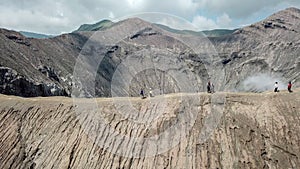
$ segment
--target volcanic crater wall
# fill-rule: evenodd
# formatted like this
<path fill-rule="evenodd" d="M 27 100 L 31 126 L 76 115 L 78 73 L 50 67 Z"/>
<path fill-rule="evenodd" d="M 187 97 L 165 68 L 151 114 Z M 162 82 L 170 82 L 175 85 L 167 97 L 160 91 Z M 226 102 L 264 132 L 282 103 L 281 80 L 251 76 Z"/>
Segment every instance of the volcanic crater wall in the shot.
<path fill-rule="evenodd" d="M 300 168 L 300 162 L 300 125 L 300 94 L 298 90 L 293 93 L 289 93 L 237 94 L 224 93 L 214 94 L 174 94 L 145 99 L 135 98 L 116 98 L 80 99 L 74 102 L 69 98 L 60 97 L 44 98 L 23 98 L 0 95 L 0 168 L 6 169 L 11 168 L 142 168 L 224 168 Z M 147 148 L 147 140 L 143 140 L 166 132 L 175 125 L 186 120 L 189 122 L 174 128 L 174 132 L 170 132 L 163 140 L 155 142 Z M 126 107 L 122 106 L 122 101 L 129 101 L 138 113 L 133 115 L 125 111 Z M 94 101 L 98 104 L 97 111 L 89 105 Z M 80 109 L 76 102 L 88 106 Z M 121 136 L 126 136 L 136 142 L 127 142 L 126 138 Z M 171 145 L 177 138 L 182 138 L 177 144 Z M 215 110 L 214 106 L 222 105 L 221 109 Z M 116 135 L 109 134 L 109 130 L 116 131 Z M 142 124 L 140 119 L 150 119 Z M 99 114 L 106 121 L 99 121 Z M 100 127 L 102 123 L 106 123 L 105 128 Z M 137 140 L 142 139 L 141 145 Z M 125 138 L 121 142 L 118 138 Z M 159 148 L 167 148 L 163 151 Z M 214 111 L 219 111 L 216 115 Z"/>

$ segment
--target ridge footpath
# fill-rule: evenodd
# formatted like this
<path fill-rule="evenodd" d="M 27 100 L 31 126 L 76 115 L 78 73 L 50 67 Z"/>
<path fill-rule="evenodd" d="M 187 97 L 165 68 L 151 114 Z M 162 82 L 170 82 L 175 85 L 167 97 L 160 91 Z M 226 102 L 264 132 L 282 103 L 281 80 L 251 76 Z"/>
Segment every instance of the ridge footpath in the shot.
<path fill-rule="evenodd" d="M 267 92 L 258 94 L 248 93 L 217 93 L 212 95 L 204 93 L 186 94 L 174 94 L 144 99 L 137 98 L 120 98 L 74 99 L 63 97 L 47 97 L 25 98 L 13 96 L 0 95 L 0 169 L 15 168 L 117 168 L 205 168 L 300 168 L 300 162 L 300 117 L 300 92 L 297 88 L 293 93 L 282 92 L 278 93 Z M 157 142 L 150 147 L 143 149 L 138 143 L 134 144 L 124 141 L 119 141 L 117 136 L 124 135 L 130 138 L 148 138 L 165 132 L 181 121 L 183 117 L 191 122 L 182 127 L 189 130 L 183 133 L 178 128 L 161 142 Z M 136 119 L 148 119 L 142 124 L 143 120 L 135 121 L 121 104 L 124 100 L 129 102 L 136 111 Z M 179 133 L 186 137 L 175 145 L 170 145 Z M 106 131 L 110 128 L 120 134 L 113 137 Z M 90 105 L 94 100 L 97 104 L 97 109 L 93 109 Z M 160 145 L 165 145 L 166 151 L 159 152 Z M 223 103 L 225 105 L 218 110 L 214 109 L 214 105 L 218 106 Z M 99 115 L 103 116 L 106 121 L 99 121 Z M 130 154 L 131 151 L 142 150 L 136 154 Z M 104 122 L 107 124 L 105 129 L 100 127 Z M 85 107 L 80 110 L 80 103 L 84 103 Z"/>

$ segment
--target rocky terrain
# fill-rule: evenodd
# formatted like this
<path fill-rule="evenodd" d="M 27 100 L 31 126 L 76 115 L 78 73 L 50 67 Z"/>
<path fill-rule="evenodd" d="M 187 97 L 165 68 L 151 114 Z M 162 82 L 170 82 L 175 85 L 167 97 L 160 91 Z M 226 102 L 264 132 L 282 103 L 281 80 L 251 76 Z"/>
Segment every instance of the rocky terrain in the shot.
<path fill-rule="evenodd" d="M 47 39 L 41 39 L 27 38 L 17 32 L 1 29 L 0 34 L 0 93 L 27 97 L 36 96 L 71 96 L 73 87 L 75 89 L 74 96 L 87 96 L 110 97 L 114 93 L 119 96 L 134 96 L 138 95 L 140 88 L 153 88 L 157 94 L 167 93 L 204 91 L 206 82 L 210 79 L 215 83 L 216 90 L 227 91 L 250 91 L 259 92 L 272 89 L 274 81 L 278 81 L 285 87 L 288 81 L 292 81 L 295 87 L 299 86 L 299 73 L 300 67 L 299 54 L 300 10 L 295 8 L 289 8 L 273 15 L 262 21 L 221 36 L 204 38 L 206 37 L 199 35 L 169 31 L 156 24 L 152 24 L 136 18 L 129 19 L 115 23 L 107 21 L 92 25 L 83 25 L 79 31 Z M 112 92 L 114 84 L 123 83 L 114 74 L 122 69 L 120 65 L 132 60 L 136 62 L 127 69 L 127 75 L 134 74 L 130 79 L 124 79 L 129 83 L 126 88 L 117 86 L 119 91 Z M 272 77 L 267 84 L 262 90 L 259 78 L 253 82 L 247 79 L 262 75 Z M 179 86 L 178 78 L 172 77 L 176 71 L 180 77 L 189 77 L 179 79 L 180 83 L 187 81 L 192 86 L 188 89 Z M 162 65 L 163 61 L 166 66 L 156 70 L 157 65 Z M 80 73 L 75 69 L 76 65 L 83 69 Z M 80 31 L 92 26 L 93 30 L 85 31 Z M 111 37 L 100 38 L 100 34 Z M 132 72 L 131 67 L 135 69 L 137 64 L 139 67 Z M 99 32 L 95 34 L 94 30 L 104 30 Z M 151 66 L 144 70 L 146 64 Z M 81 72 L 86 72 L 86 75 L 80 75 Z M 173 67 L 169 65 L 178 65 Z M 92 45 L 96 46 L 95 50 Z"/>
<path fill-rule="evenodd" d="M 11 168 L 59 168 L 63 169 L 76 168 L 126 168 L 163 168 L 167 169 L 180 168 L 250 168 L 294 169 L 300 167 L 300 118 L 300 90 L 296 90 L 292 93 L 283 92 L 255 94 L 243 93 L 235 94 L 231 93 L 203 94 L 173 94 L 144 99 L 130 97 L 127 101 L 131 103 L 133 112 L 124 111 L 127 107 L 122 104 L 125 98 L 106 98 L 73 100 L 65 97 L 27 98 L 12 96 L 0 95 L 0 168 L 6 169 Z M 92 106 L 97 103 L 97 108 Z"/>
<path fill-rule="evenodd" d="M 300 40 L 299 36 L 300 28 L 299 20 L 300 18 L 300 10 L 295 8 L 291 8 L 279 12 L 262 21 L 239 30 L 238 30 L 231 35 L 217 38 L 209 38 L 214 45 L 219 54 L 220 60 L 226 73 L 225 74 L 225 81 L 219 81 L 219 83 L 223 83 L 224 88 L 229 90 L 233 87 L 242 89 L 243 87 L 242 83 L 245 78 L 253 76 L 257 74 L 265 74 L 269 76 L 277 77 L 276 79 L 285 83 L 289 81 L 292 81 L 298 85 L 300 76 L 299 72 L 300 64 L 299 50 Z M 267 83 L 269 82 L 264 82 L 265 78 L 260 78 L 261 83 Z"/>
<path fill-rule="evenodd" d="M 0 169 L 43 168 L 111 168 L 115 169 L 144 168 L 184 169 L 189 168 L 220 168 L 229 169 L 234 168 L 293 169 L 300 168 L 300 62 L 299 58 L 300 48 L 300 9 L 289 8 L 273 15 L 262 21 L 234 31 L 219 30 L 221 35 L 207 37 L 198 32 L 176 30 L 135 18 L 131 18 L 115 23 L 107 20 L 90 25 L 82 25 L 78 30 L 71 33 L 44 39 L 28 38 L 15 31 L 0 29 Z M 207 80 L 213 81 L 218 92 L 211 94 L 204 93 Z M 140 89 L 144 89 L 147 97 L 150 89 L 155 96 L 142 99 L 139 96 Z M 275 80 L 280 82 L 280 93 L 271 92 Z M 289 93 L 284 89 L 288 81 L 292 81 L 294 92 Z"/>

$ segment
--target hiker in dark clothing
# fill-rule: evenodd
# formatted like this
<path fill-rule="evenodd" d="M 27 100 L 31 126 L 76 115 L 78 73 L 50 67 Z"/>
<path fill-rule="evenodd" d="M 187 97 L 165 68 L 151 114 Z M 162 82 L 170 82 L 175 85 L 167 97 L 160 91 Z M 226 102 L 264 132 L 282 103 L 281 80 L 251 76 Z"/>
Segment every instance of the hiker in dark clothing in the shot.
<path fill-rule="evenodd" d="M 208 81 L 207 86 L 207 92 L 210 93 L 211 93 L 211 83 L 212 82 Z"/>
<path fill-rule="evenodd" d="M 292 92 L 291 87 L 292 89 L 292 85 L 291 80 L 288 84 L 288 91 L 291 93 Z"/>
<path fill-rule="evenodd" d="M 145 90 L 141 89 L 140 94 L 141 98 L 145 98 L 144 91 Z"/>

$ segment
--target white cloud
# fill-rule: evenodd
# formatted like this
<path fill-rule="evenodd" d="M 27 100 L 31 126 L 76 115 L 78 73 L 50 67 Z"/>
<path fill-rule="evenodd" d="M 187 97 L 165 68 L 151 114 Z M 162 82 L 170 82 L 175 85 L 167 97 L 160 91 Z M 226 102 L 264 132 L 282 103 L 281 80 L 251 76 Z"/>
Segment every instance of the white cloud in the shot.
<path fill-rule="evenodd" d="M 181 10 L 191 10 L 188 12 L 192 12 L 196 10 L 197 10 L 198 6 L 198 3 L 192 0 L 178 0 L 178 2 L 174 1 L 172 2 L 175 3 L 176 3 Z"/>
<path fill-rule="evenodd" d="M 217 26 L 216 22 L 203 16 L 200 16 L 198 15 L 194 17 L 192 21 L 192 24 L 196 26 L 199 30 L 204 30 L 213 29 L 217 28 Z"/>
<path fill-rule="evenodd" d="M 55 15 L 51 16 L 46 15 L 43 13 L 38 11 L 18 10 L 14 11 L 3 9 L 1 9 L 2 14 L 0 16 L 0 23 L 1 27 L 4 27 L 9 29 L 12 28 L 19 30 L 33 31 L 38 32 L 47 32 L 51 33 L 51 32 L 55 33 L 57 29 L 58 30 L 66 29 L 70 23 L 70 21 L 68 18 L 61 16 L 64 14 L 60 13 L 56 13 Z"/>
<path fill-rule="evenodd" d="M 219 27 L 226 28 L 231 27 L 232 21 L 232 19 L 227 15 L 229 14 L 224 13 L 223 15 L 217 18 L 217 24 Z"/>
<path fill-rule="evenodd" d="M 198 29 L 199 30 L 209 30 L 219 28 L 231 28 L 232 20 L 225 12 L 224 14 L 218 17 L 217 17 L 216 21 L 205 17 L 204 16 L 200 16 L 198 15 L 193 18 L 192 22 Z"/>
<path fill-rule="evenodd" d="M 141 8 L 143 6 L 144 0 L 127 0 L 129 7 L 134 9 L 139 8 Z"/>
<path fill-rule="evenodd" d="M 284 1 L 285 0 L 254 0 L 250 1 L 232 0 L 205 0 L 200 0 L 201 2 L 201 7 L 199 8 L 205 9 L 209 12 L 215 14 L 219 14 L 226 13 L 236 18 L 240 18 L 247 17 L 260 10 L 267 6 L 268 7 L 272 7 Z"/>
<path fill-rule="evenodd" d="M 208 12 L 208 14 L 219 15 L 226 13 L 233 18 L 238 19 L 243 19 L 251 17 L 256 13 L 263 13 L 267 10 L 272 12 L 272 13 L 277 11 L 279 9 L 283 9 L 289 6 L 293 6 L 300 7 L 300 1 L 298 0 L 249 0 L 245 1 L 237 0 L 199 0 L 199 9 L 204 10 Z M 277 8 L 280 7 L 281 5 L 281 8 Z"/>
<path fill-rule="evenodd" d="M 188 21 L 183 19 L 184 18 L 180 18 L 172 16 L 161 15 L 162 17 L 157 20 L 153 20 L 156 23 L 163 24 L 161 25 L 166 25 L 172 28 L 180 30 L 197 30 L 197 27 Z M 152 20 L 153 19 L 146 19 L 148 20 Z"/>
<path fill-rule="evenodd" d="M 109 12 L 109 18 L 114 19 L 115 17 L 114 13 L 113 12 Z"/>

